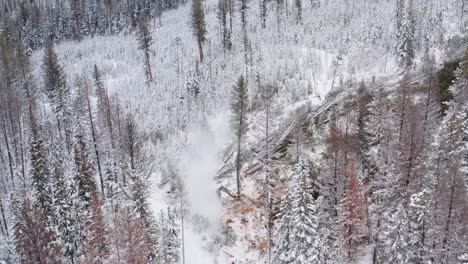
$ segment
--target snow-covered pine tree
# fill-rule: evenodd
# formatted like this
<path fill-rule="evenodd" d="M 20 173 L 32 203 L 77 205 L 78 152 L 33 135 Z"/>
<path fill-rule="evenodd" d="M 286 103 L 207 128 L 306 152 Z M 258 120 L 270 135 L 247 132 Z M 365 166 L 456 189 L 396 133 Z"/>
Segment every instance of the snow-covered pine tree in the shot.
<path fill-rule="evenodd" d="M 82 124 L 78 119 L 77 121 L 75 135 L 74 149 L 74 153 L 75 173 L 74 180 L 76 185 L 75 190 L 78 200 L 79 198 L 80 207 L 85 210 L 83 217 L 87 217 L 90 203 L 93 193 L 96 192 L 96 185 L 93 172 L 93 167 L 92 160 L 89 158 L 86 141 L 84 137 L 84 133 Z"/>
<path fill-rule="evenodd" d="M 302 0 L 295 0 L 294 3 L 296 10 L 296 24 L 302 23 Z"/>
<path fill-rule="evenodd" d="M 343 260 L 344 255 L 342 252 L 339 242 L 339 236 L 338 238 L 339 230 L 336 224 L 337 221 L 335 216 L 332 215 L 333 210 L 329 210 L 333 205 L 332 201 L 328 195 L 323 195 L 325 188 L 322 187 L 320 190 L 320 196 L 316 200 L 316 204 L 318 209 L 317 218 L 319 225 L 317 240 L 320 247 L 318 258 L 319 263 L 330 263 L 337 262 Z"/>
<path fill-rule="evenodd" d="M 291 248 L 291 213 L 292 209 L 291 198 L 291 192 L 289 189 L 281 200 L 280 213 L 281 216 L 277 227 L 274 236 L 276 239 L 276 248 L 274 254 L 273 263 L 282 264 L 290 252 Z"/>
<path fill-rule="evenodd" d="M 415 26 L 413 5 L 412 2 L 414 0 L 407 0 L 409 1 L 399 12 L 399 16 L 401 16 L 397 18 L 399 24 L 397 30 L 397 46 L 396 50 L 399 57 L 400 65 L 403 69 L 407 69 L 411 67 L 413 63 L 415 56 L 416 51 L 415 42 Z"/>
<path fill-rule="evenodd" d="M 160 212 L 160 216 L 157 224 L 158 226 L 158 241 L 156 245 L 156 257 L 161 263 L 168 264 L 174 264 L 179 262 L 180 256 L 180 241 L 178 229 L 175 220 L 175 214 L 168 207 L 167 214 L 162 211 Z"/>
<path fill-rule="evenodd" d="M 231 40 L 231 34 L 228 28 L 227 21 L 227 14 L 229 10 L 229 4 L 228 0 L 219 0 L 218 5 L 218 12 L 217 14 L 219 22 L 221 26 L 221 28 L 222 44 L 225 52 L 230 49 L 232 45 Z"/>
<path fill-rule="evenodd" d="M 146 78 L 147 83 L 149 83 L 153 82 L 153 75 L 151 67 L 150 59 L 151 47 L 153 43 L 153 41 L 150 30 L 149 31 L 148 23 L 146 19 L 141 19 L 139 23 L 139 28 L 137 38 L 139 45 L 139 49 L 143 51 L 144 57 L 144 70 Z"/>
<path fill-rule="evenodd" d="M 369 108 L 373 99 L 371 94 L 367 88 L 363 79 L 359 85 L 358 92 L 358 109 L 357 126 L 358 130 L 357 133 L 358 145 L 359 145 L 357 158 L 358 158 L 361 179 L 364 184 L 369 185 L 374 178 L 375 170 L 376 170 L 375 165 L 371 159 L 370 154 L 370 141 L 371 133 L 369 130 Z M 365 190 L 369 192 L 372 190 Z"/>
<path fill-rule="evenodd" d="M 233 87 L 231 108 L 232 110 L 232 125 L 236 138 L 237 149 L 236 166 L 236 173 L 237 195 L 240 195 L 241 189 L 241 147 L 244 136 L 247 131 L 247 122 L 246 118 L 248 106 L 248 90 L 243 75 L 238 80 L 236 85 Z"/>
<path fill-rule="evenodd" d="M 121 147 L 123 156 L 123 171 L 129 181 L 130 186 L 130 195 L 133 205 L 135 211 L 139 217 L 149 224 L 150 223 L 151 213 L 149 209 L 147 188 L 148 184 L 147 180 L 149 176 L 151 168 L 147 154 L 144 148 L 144 135 L 140 130 L 133 116 L 129 114 L 125 119 L 125 124 Z"/>
<path fill-rule="evenodd" d="M 85 16 L 83 7 L 84 5 L 83 0 L 71 0 L 70 3 L 70 15 L 69 13 L 70 18 L 69 20 L 71 24 L 70 23 L 71 32 L 70 32 L 72 39 L 77 40 L 81 40 L 86 31 L 85 24 Z"/>
<path fill-rule="evenodd" d="M 97 65 L 94 65 L 92 75 L 95 90 L 95 95 L 97 98 L 97 110 L 98 122 L 100 130 L 101 136 L 105 137 L 109 141 L 112 146 L 114 145 L 113 136 L 113 126 L 111 108 L 110 104 L 109 97 L 106 87 L 105 88 L 103 77 L 101 72 Z"/>
<path fill-rule="evenodd" d="M 423 263 L 424 259 L 427 254 L 425 245 L 426 241 L 427 217 L 429 208 L 428 207 L 428 203 L 430 192 L 428 189 L 424 189 L 421 191 L 413 194 L 410 199 L 410 203 L 408 207 L 408 246 L 412 253 L 412 258 L 410 261 L 413 263 Z"/>
<path fill-rule="evenodd" d="M 308 161 L 302 157 L 294 167 L 290 186 L 283 202 L 281 221 L 279 225 L 278 238 L 279 243 L 276 252 L 276 258 L 279 263 L 297 264 L 302 263 L 314 263 L 318 261 L 320 252 L 320 244 L 318 238 L 319 229 L 318 216 L 318 211 L 315 199 L 313 196 L 313 192 Z"/>
<path fill-rule="evenodd" d="M 69 180 L 67 173 L 66 167 L 69 162 L 66 157 L 66 153 L 61 149 L 61 145 L 56 138 L 51 145 L 50 165 L 53 187 L 53 198 L 54 220 L 54 225 L 57 231 L 57 236 L 60 240 L 63 253 L 68 263 L 75 263 L 79 253 L 80 227 L 76 217 L 75 206 L 71 189 L 72 184 Z"/>
<path fill-rule="evenodd" d="M 394 263 L 398 264 L 411 263 L 412 259 L 414 258 L 413 253 L 410 249 L 410 243 L 408 235 L 409 231 L 409 227 L 408 218 L 406 210 L 402 204 L 399 204 L 396 209 L 390 212 L 386 217 L 387 220 L 384 234 L 385 238 L 385 242 L 384 253 L 385 263 Z"/>
<path fill-rule="evenodd" d="M 31 162 L 31 167 L 30 172 L 34 189 L 34 205 L 40 207 L 48 218 L 50 221 L 53 216 L 52 199 L 51 193 L 50 172 L 48 165 L 47 154 L 39 127 L 34 113 L 31 107 L 29 109 L 31 136 L 31 146 L 30 150 Z"/>
<path fill-rule="evenodd" d="M 153 248 L 156 243 L 155 230 L 155 222 L 151 211 L 149 207 L 148 198 L 148 188 L 149 184 L 148 179 L 151 173 L 152 167 L 150 161 L 149 153 L 145 150 L 144 145 L 145 135 L 137 125 L 137 124 L 132 114 L 128 114 L 124 121 L 123 135 L 121 144 L 122 164 L 122 168 L 123 174 L 128 181 L 128 191 L 126 191 L 126 195 L 129 200 L 131 208 L 134 210 L 136 216 L 144 222 L 148 239 L 147 244 Z M 151 249 L 151 254 L 146 257 L 150 259 L 154 257 Z"/>
<path fill-rule="evenodd" d="M 49 98 L 54 106 L 54 110 L 56 113 L 60 113 L 62 118 L 68 110 L 69 89 L 66 83 L 66 77 L 62 66 L 59 64 L 57 56 L 54 49 L 54 45 L 53 41 L 50 37 L 46 44 L 43 62 L 44 80 L 45 86 L 48 93 Z"/>
<path fill-rule="evenodd" d="M 458 103 L 454 102 L 448 111 L 441 125 L 436 142 L 436 147 L 434 156 L 438 159 L 437 166 L 448 169 L 436 170 L 435 179 L 435 185 L 433 207 L 433 215 L 430 224 L 433 229 L 431 234 L 432 244 L 430 251 L 432 260 L 449 263 L 455 261 L 467 248 L 466 236 L 461 230 L 466 219 L 467 190 L 464 178 L 466 170 L 463 166 L 463 159 L 467 152 L 466 142 L 468 127 L 467 111 Z"/>
<path fill-rule="evenodd" d="M 204 56 L 203 53 L 203 45 L 206 40 L 206 35 L 207 33 L 205 19 L 205 15 L 202 1 L 200 0 L 194 0 L 192 3 L 192 8 L 191 12 L 192 18 L 192 25 L 193 33 L 197 41 L 199 52 L 200 63 L 203 63 Z"/>
<path fill-rule="evenodd" d="M 70 151 L 71 145 L 70 117 L 70 111 L 69 107 L 70 99 L 70 93 L 69 88 L 66 82 L 66 76 L 61 65 L 59 64 L 57 56 L 54 50 L 54 46 L 52 38 L 49 38 L 46 43 L 45 51 L 43 61 L 44 81 L 48 97 L 52 104 L 54 111 L 57 116 L 57 127 L 61 138 L 62 136 L 62 131 L 65 130 L 65 144 Z"/>

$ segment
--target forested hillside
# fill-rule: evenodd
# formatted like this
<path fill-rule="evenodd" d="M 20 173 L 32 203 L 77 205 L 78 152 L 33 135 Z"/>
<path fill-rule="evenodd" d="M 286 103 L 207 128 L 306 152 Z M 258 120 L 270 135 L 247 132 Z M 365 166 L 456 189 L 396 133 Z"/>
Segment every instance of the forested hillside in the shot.
<path fill-rule="evenodd" d="M 468 3 L 464 0 L 307 0 L 188 0 L 0 0 L 0 263 L 48 264 L 53 263 L 111 264 L 174 263 L 192 264 L 233 263 L 301 264 L 306 263 L 468 263 L 468 23 Z"/>

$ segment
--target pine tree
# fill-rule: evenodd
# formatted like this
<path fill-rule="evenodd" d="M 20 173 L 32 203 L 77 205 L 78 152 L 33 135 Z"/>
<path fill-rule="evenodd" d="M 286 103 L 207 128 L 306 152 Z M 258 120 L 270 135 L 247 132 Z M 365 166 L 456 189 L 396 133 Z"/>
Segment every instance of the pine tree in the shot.
<path fill-rule="evenodd" d="M 363 80 L 359 86 L 358 93 L 358 107 L 357 128 L 358 126 L 357 137 L 359 146 L 358 151 L 358 156 L 361 167 L 362 180 L 365 184 L 369 184 L 373 181 L 373 177 L 376 172 L 376 168 L 371 159 L 370 154 L 370 140 L 371 134 L 369 130 L 369 108 L 371 103 L 373 99 L 366 87 L 366 86 Z"/>
<path fill-rule="evenodd" d="M 100 124 L 101 130 L 104 130 L 104 126 L 105 127 L 110 138 L 112 145 L 113 143 L 113 128 L 111 112 L 109 98 L 108 93 L 103 80 L 102 74 L 100 70 L 97 65 L 94 65 L 92 75 L 95 91 L 95 95 L 97 98 L 98 120 Z"/>
<path fill-rule="evenodd" d="M 84 137 L 83 128 L 79 121 L 76 127 L 74 148 L 74 152 L 75 174 L 74 179 L 77 185 L 75 188 L 80 201 L 80 205 L 85 211 L 85 218 L 89 213 L 89 208 L 92 196 L 92 194 L 96 192 L 96 185 L 93 173 L 93 167 L 92 162 L 89 157 L 87 151 L 87 146 Z"/>
<path fill-rule="evenodd" d="M 122 147 L 123 161 L 123 173 L 129 181 L 130 192 L 127 195 L 129 196 L 131 205 L 137 217 L 144 222 L 148 238 L 147 242 L 150 247 L 154 247 L 155 241 L 154 220 L 148 202 L 148 180 L 151 170 L 148 154 L 143 147 L 145 135 L 140 131 L 132 115 L 130 113 L 126 118 L 123 136 L 121 145 Z M 147 257 L 149 259 L 154 258 L 152 250 Z"/>
<path fill-rule="evenodd" d="M 156 258 L 160 260 L 161 263 L 168 264 L 174 264 L 179 262 L 180 256 L 180 241 L 176 223 L 175 222 L 175 216 L 168 207 L 167 215 L 163 212 L 160 213 L 160 218 L 158 224 L 158 242 L 156 248 Z"/>
<path fill-rule="evenodd" d="M 34 77 L 32 73 L 30 59 L 30 55 L 27 51 L 25 46 L 23 42 L 23 37 L 21 31 L 18 34 L 18 41 L 16 53 L 17 55 L 18 73 L 20 82 L 19 85 L 23 90 L 23 92 L 29 104 L 35 105 L 34 100 L 35 99 L 34 95 L 36 91 L 35 86 Z"/>
<path fill-rule="evenodd" d="M 274 235 L 276 237 L 276 241 L 277 246 L 274 255 L 274 263 L 284 263 L 287 257 L 291 250 L 291 236 L 292 238 L 291 229 L 291 221 L 292 223 L 291 214 L 292 208 L 291 195 L 289 189 L 284 196 L 281 201 L 280 211 L 281 217 L 276 231 Z"/>
<path fill-rule="evenodd" d="M 436 148 L 437 166 L 446 169 L 439 170 L 435 170 L 435 184 L 434 197 L 437 197 L 434 202 L 433 209 L 434 210 L 430 225 L 434 228 L 432 238 L 431 258 L 437 261 L 450 263 L 454 261 L 468 246 L 466 242 L 466 238 L 461 230 L 466 219 L 466 204 L 468 199 L 464 177 L 466 177 L 466 170 L 462 165 L 463 158 L 468 152 L 465 141 L 468 129 L 468 120 L 466 114 L 466 109 L 462 108 L 459 103 L 453 103 L 442 123 L 436 143 Z"/>
<path fill-rule="evenodd" d="M 397 46 L 397 52 L 399 56 L 400 60 L 400 66 L 405 69 L 411 68 L 415 55 L 415 24 L 412 4 L 410 4 L 405 8 L 403 6 L 399 11 L 397 19 L 397 37 L 398 41 Z M 411 3 L 412 0 L 409 0 Z"/>
<path fill-rule="evenodd" d="M 261 0 L 260 3 L 260 10 L 261 24 L 263 29 L 267 28 L 266 27 L 266 23 L 267 11 L 267 1 L 265 0 Z"/>
<path fill-rule="evenodd" d="M 244 136 L 247 131 L 247 122 L 246 117 L 248 105 L 248 93 L 247 86 L 244 80 L 244 76 L 240 76 L 237 83 L 233 88 L 231 108 L 233 113 L 232 118 L 232 125 L 235 132 L 237 147 L 236 168 L 236 172 L 237 194 L 239 197 L 241 190 L 241 149 L 242 141 Z"/>
<path fill-rule="evenodd" d="M 153 43 L 153 41 L 150 30 L 149 29 L 147 20 L 144 19 L 140 21 L 139 25 L 139 29 L 137 37 L 137 39 L 139 43 L 139 49 L 143 51 L 144 55 L 144 69 L 147 82 L 149 83 L 153 82 L 153 76 L 151 68 L 150 57 L 151 50 L 150 50 Z"/>
<path fill-rule="evenodd" d="M 79 225 L 76 218 L 75 206 L 73 199 L 73 194 L 70 188 L 71 183 L 67 180 L 66 170 L 64 165 L 66 161 L 65 155 L 57 142 L 54 141 L 50 159 L 51 161 L 51 174 L 53 181 L 53 197 L 54 219 L 54 224 L 57 229 L 57 236 L 61 242 L 63 253 L 69 263 L 74 263 L 78 255 L 80 234 Z"/>
<path fill-rule="evenodd" d="M 411 262 L 418 263 L 422 263 L 427 255 L 426 248 L 426 234 L 428 213 L 428 201 L 430 193 L 429 189 L 424 189 L 419 192 L 412 195 L 410 201 L 408 212 L 408 245 L 412 253 L 412 257 Z"/>
<path fill-rule="evenodd" d="M 115 219 L 113 228 L 110 235 L 112 244 L 111 243 L 112 249 L 111 251 L 116 253 L 111 256 L 110 263 L 121 263 L 136 264 L 147 263 L 148 256 L 152 254 L 152 245 L 149 243 L 150 239 L 146 230 L 146 223 L 134 214 L 128 212 L 128 210 L 121 210 L 117 215 Z"/>
<path fill-rule="evenodd" d="M 21 263 L 28 264 L 46 263 L 57 264 L 63 263 L 61 259 L 62 254 L 60 245 L 56 241 L 55 236 L 52 230 L 48 226 L 47 221 L 47 217 L 40 207 L 33 206 L 28 198 L 26 198 L 23 203 L 19 212 L 15 226 L 15 232 L 16 250 L 21 258 Z"/>
<path fill-rule="evenodd" d="M 249 42 L 247 32 L 247 12 L 248 8 L 247 4 L 247 0 L 240 0 L 240 11 L 242 27 L 242 35 L 243 33 L 242 40 L 244 48 L 244 57 L 245 65 L 246 77 L 248 76 L 248 72 L 247 68 L 249 61 L 248 52 L 249 54 Z"/>
<path fill-rule="evenodd" d="M 193 33 L 197 41 L 199 52 L 200 63 L 202 63 L 204 58 L 203 51 L 203 43 L 205 42 L 206 38 L 207 31 L 206 29 L 205 16 L 203 6 L 203 4 L 201 0 L 194 0 L 192 3 L 192 25 Z"/>
<path fill-rule="evenodd" d="M 315 199 L 313 196 L 313 191 L 310 175 L 310 170 L 309 165 L 304 159 L 300 159 L 294 168 L 290 186 L 283 202 L 282 215 L 280 224 L 279 239 L 278 237 L 279 245 L 276 255 L 280 263 L 314 263 L 318 262 L 320 251 L 320 244 L 318 238 L 319 233 L 318 210 Z"/>
<path fill-rule="evenodd" d="M 83 6 L 83 0 L 71 0 L 70 3 L 70 11 L 71 31 L 71 35 L 74 40 L 81 40 L 85 30 L 84 29 L 84 15 L 85 17 Z"/>
<path fill-rule="evenodd" d="M 411 263 L 411 259 L 413 258 L 412 253 L 409 249 L 409 241 L 408 237 L 409 229 L 408 217 L 407 219 L 406 209 L 400 204 L 395 211 L 390 213 L 389 217 L 385 233 L 385 251 L 384 255 L 386 259 L 385 262 L 390 263 L 396 263 L 400 264 L 407 263 Z"/>
<path fill-rule="evenodd" d="M 296 9 L 296 24 L 302 23 L 302 0 L 295 0 L 295 4 L 294 2 Z"/>
<path fill-rule="evenodd" d="M 144 140 L 144 134 L 139 129 L 133 116 L 130 113 L 125 120 L 124 136 L 122 144 L 122 152 L 124 155 L 124 173 L 130 184 L 131 196 L 133 205 L 138 216 L 145 221 L 149 220 L 151 214 L 147 200 L 148 193 L 147 192 L 147 185 L 148 187 L 147 179 L 149 175 L 148 168 L 149 164 L 147 154 L 143 148 Z"/>
<path fill-rule="evenodd" d="M 48 218 L 53 216 L 50 177 L 50 172 L 48 166 L 47 155 L 39 128 L 36 122 L 37 122 L 31 106 L 30 105 L 29 114 L 30 118 L 31 140 L 31 146 L 30 150 L 31 160 L 31 169 L 30 173 L 32 178 L 32 184 L 35 190 L 34 195 L 35 201 L 35 205 L 40 207 Z"/>
<path fill-rule="evenodd" d="M 108 237 L 108 232 L 103 213 L 101 209 L 100 202 L 98 197 L 96 193 L 92 193 L 92 198 L 90 204 L 90 215 L 87 220 L 87 223 L 84 230 L 84 240 L 81 241 L 81 245 L 83 253 L 83 255 L 81 258 L 80 263 L 87 264 L 99 264 L 106 263 L 110 254 L 110 247 Z"/>
<path fill-rule="evenodd" d="M 59 63 L 54 48 L 53 41 L 50 37 L 46 43 L 46 44 L 43 62 L 44 80 L 47 93 L 57 117 L 57 127 L 61 136 L 63 128 L 65 131 L 65 142 L 68 150 L 71 145 L 71 134 L 69 126 L 70 116 L 69 104 L 70 96 L 70 92 L 66 82 L 66 77 L 62 67 Z"/>
<path fill-rule="evenodd" d="M 43 69 L 45 74 L 44 79 L 46 90 L 51 101 L 54 107 L 54 111 L 61 114 L 62 116 L 66 114 L 68 109 L 69 90 L 66 83 L 66 77 L 63 70 L 62 66 L 59 64 L 57 56 L 54 50 L 54 45 L 52 39 L 48 39 L 46 44 L 43 62 Z"/>
<path fill-rule="evenodd" d="M 229 50 L 230 50 L 232 45 L 231 40 L 231 34 L 227 27 L 227 14 L 229 10 L 229 4 L 228 0 L 219 0 L 218 5 L 218 11 L 217 15 L 221 26 L 222 32 L 221 31 L 222 37 L 222 43 L 224 50 L 224 51 Z"/>
<path fill-rule="evenodd" d="M 318 255 L 318 259 L 319 263 L 332 263 L 335 261 L 342 260 L 344 254 L 339 244 L 338 231 L 336 225 L 336 220 L 332 212 L 334 211 L 329 209 L 333 206 L 333 202 L 328 195 L 323 195 L 325 188 L 322 186 L 320 190 L 321 194 L 316 200 L 316 204 L 318 209 L 317 218 L 319 225 L 318 235 L 317 239 L 320 246 L 320 249 Z"/>
<path fill-rule="evenodd" d="M 347 258 L 351 260 L 355 258 L 359 247 L 364 243 L 367 235 L 366 224 L 367 219 L 365 214 L 366 212 L 365 208 L 366 202 L 361 192 L 361 187 L 356 175 L 355 164 L 354 160 L 351 160 L 345 175 L 347 179 L 346 190 L 346 196 L 340 203 L 340 214 L 338 223 L 341 229 L 343 244 L 347 254 Z"/>

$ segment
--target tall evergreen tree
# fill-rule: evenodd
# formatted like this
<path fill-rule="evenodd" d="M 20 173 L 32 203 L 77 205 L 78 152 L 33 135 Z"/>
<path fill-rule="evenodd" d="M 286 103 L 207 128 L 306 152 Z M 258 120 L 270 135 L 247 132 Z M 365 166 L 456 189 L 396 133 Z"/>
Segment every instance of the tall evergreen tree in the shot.
<path fill-rule="evenodd" d="M 219 0 L 218 5 L 218 11 L 217 15 L 220 23 L 222 32 L 221 31 L 222 39 L 222 43 L 224 50 L 225 51 L 230 49 L 232 45 L 231 40 L 231 34 L 228 28 L 227 21 L 227 16 L 229 9 L 229 4 L 228 0 Z"/>
<path fill-rule="evenodd" d="M 409 229 L 408 217 L 405 209 L 401 203 L 395 210 L 389 214 L 384 235 L 385 237 L 385 253 L 383 254 L 385 257 L 385 262 L 390 263 L 396 263 L 401 264 L 406 263 L 410 263 L 413 258 L 412 253 L 409 247 L 410 242 L 408 237 Z"/>
<path fill-rule="evenodd" d="M 410 4 L 400 8 L 397 19 L 397 37 L 398 41 L 397 46 L 397 52 L 399 56 L 400 62 L 400 66 L 405 69 L 409 68 L 412 66 L 415 55 L 415 25 L 413 9 L 412 0 L 409 0 Z"/>
<path fill-rule="evenodd" d="M 62 129 L 65 130 L 65 144 L 69 150 L 71 146 L 71 132 L 69 127 L 70 117 L 70 93 L 69 88 L 66 82 L 66 77 L 62 67 L 59 63 L 57 56 L 54 50 L 54 46 L 52 38 L 49 38 L 46 44 L 43 61 L 44 81 L 47 94 L 52 104 L 53 109 L 57 116 L 57 125 L 60 135 L 62 134 Z"/>
<path fill-rule="evenodd" d="M 148 23 L 146 19 L 142 19 L 139 24 L 139 28 L 137 38 L 139 45 L 139 49 L 143 50 L 144 56 L 144 69 L 147 82 L 149 83 L 153 82 L 153 77 L 150 60 L 151 47 L 153 43 L 153 39 L 152 38 L 151 33 L 148 27 Z"/>
<path fill-rule="evenodd" d="M 47 93 L 53 105 L 55 113 L 60 113 L 62 116 L 69 113 L 68 112 L 69 89 L 66 83 L 66 77 L 62 66 L 59 64 L 57 56 L 54 49 L 54 45 L 53 41 L 50 37 L 46 44 L 44 56 L 43 61 L 44 81 Z"/>
<path fill-rule="evenodd" d="M 86 142 L 84 136 L 83 128 L 79 121 L 76 127 L 74 147 L 74 152 L 75 174 L 74 178 L 76 185 L 76 192 L 80 202 L 80 207 L 85 210 L 85 215 L 82 217 L 87 217 L 89 214 L 89 208 L 93 193 L 97 192 L 96 191 L 96 185 L 93 173 L 93 165 L 91 160 L 88 155 Z"/>
<path fill-rule="evenodd" d="M 70 5 L 70 13 L 71 31 L 71 35 L 72 39 L 77 40 L 81 40 L 85 32 L 85 16 L 84 11 L 85 13 L 83 0 L 71 0 Z"/>
<path fill-rule="evenodd" d="M 297 11 L 296 16 L 296 24 L 302 23 L 302 0 L 295 0 L 295 1 L 294 5 L 295 3 L 296 13 Z"/>
<path fill-rule="evenodd" d="M 149 246 L 154 247 L 155 241 L 154 220 L 148 202 L 148 178 L 151 172 L 151 166 L 148 155 L 144 148 L 144 135 L 139 129 L 133 116 L 130 114 L 126 117 L 122 144 L 121 142 L 123 157 L 123 173 L 129 181 L 129 194 L 131 205 L 136 214 L 145 224 L 147 235 L 149 240 L 147 242 Z M 150 259 L 154 257 L 152 251 L 151 254 L 146 257 Z"/>
<path fill-rule="evenodd" d="M 236 84 L 233 88 L 231 110 L 232 108 L 232 125 L 235 132 L 237 146 L 236 169 L 236 174 L 237 194 L 239 197 L 241 190 L 241 149 L 242 141 L 244 136 L 247 131 L 247 122 L 246 117 L 248 106 L 248 93 L 247 86 L 242 75 L 241 75 Z"/>
<path fill-rule="evenodd" d="M 37 124 L 36 118 L 32 108 L 30 106 L 29 110 L 31 135 L 31 146 L 30 150 L 31 160 L 31 172 L 32 184 L 35 190 L 34 195 L 35 201 L 35 205 L 41 208 L 47 217 L 52 217 L 53 213 L 51 192 L 50 173 L 47 159 L 47 155 L 43 140 Z"/>
<path fill-rule="evenodd" d="M 319 260 L 321 241 L 319 241 L 319 233 L 318 210 L 313 193 L 309 164 L 304 159 L 300 159 L 294 168 L 290 186 L 283 202 L 282 218 L 279 230 L 279 241 L 281 241 L 277 250 L 277 257 L 280 263 L 317 263 Z"/>
<path fill-rule="evenodd" d="M 196 39 L 198 45 L 199 53 L 200 63 L 202 63 L 204 58 L 203 51 L 203 45 L 206 40 L 206 36 L 207 32 L 206 28 L 205 17 L 203 6 L 203 2 L 200 0 L 194 0 L 192 3 L 192 9 L 191 13 L 192 17 L 192 25 L 193 33 Z"/>
<path fill-rule="evenodd" d="M 73 200 L 73 194 L 70 187 L 72 183 L 68 180 L 67 170 L 65 169 L 66 159 L 66 155 L 60 147 L 61 145 L 54 140 L 52 146 L 50 161 L 51 174 L 53 185 L 53 194 L 54 224 L 57 229 L 57 236 L 61 242 L 63 254 L 68 261 L 68 263 L 75 263 L 78 255 L 80 235 L 79 224 L 77 220 L 74 201 Z"/>
<path fill-rule="evenodd" d="M 159 227 L 158 232 L 158 242 L 156 248 L 156 258 L 160 260 L 161 263 L 168 264 L 174 264 L 179 263 L 180 255 L 180 243 L 179 232 L 177 226 L 175 222 L 175 216 L 169 208 L 166 216 L 162 211 L 160 214 L 160 218 L 158 224 Z"/>

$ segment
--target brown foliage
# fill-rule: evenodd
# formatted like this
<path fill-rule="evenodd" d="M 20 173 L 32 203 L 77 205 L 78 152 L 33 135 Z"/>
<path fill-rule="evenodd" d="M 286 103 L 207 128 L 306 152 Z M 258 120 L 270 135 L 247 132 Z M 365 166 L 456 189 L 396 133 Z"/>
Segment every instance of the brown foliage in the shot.
<path fill-rule="evenodd" d="M 62 263 L 61 257 L 62 253 L 61 246 L 57 242 L 53 231 L 49 229 L 46 216 L 40 207 L 33 207 L 29 198 L 26 198 L 20 210 L 15 228 L 16 249 L 19 255 L 22 264 L 55 264 Z"/>
<path fill-rule="evenodd" d="M 114 227 L 111 233 L 112 245 L 112 252 L 116 252 L 115 253 L 110 263 L 141 264 L 147 263 L 149 257 L 152 253 L 152 247 L 151 240 L 146 227 L 145 222 L 134 214 L 130 213 L 126 210 L 122 210 L 116 217 L 114 224 Z"/>
<path fill-rule="evenodd" d="M 84 253 L 79 263 L 84 264 L 99 264 L 106 263 L 109 256 L 109 252 L 108 233 L 98 197 L 96 193 L 93 193 L 90 204 L 90 209 L 91 215 L 89 221 L 86 226 L 84 231 L 85 237 L 81 245 Z"/>

